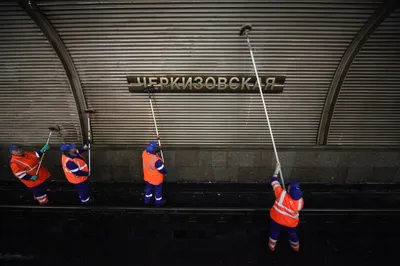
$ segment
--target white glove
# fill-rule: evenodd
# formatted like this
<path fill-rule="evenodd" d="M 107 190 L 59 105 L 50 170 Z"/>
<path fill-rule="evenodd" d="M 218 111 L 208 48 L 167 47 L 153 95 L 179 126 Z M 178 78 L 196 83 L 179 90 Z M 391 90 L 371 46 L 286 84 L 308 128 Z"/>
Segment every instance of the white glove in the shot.
<path fill-rule="evenodd" d="M 278 175 L 281 171 L 281 167 L 280 164 L 277 163 L 276 166 L 274 173 L 274 175 Z"/>
<path fill-rule="evenodd" d="M 84 150 L 88 150 L 88 145 L 84 145 L 83 148 Z"/>

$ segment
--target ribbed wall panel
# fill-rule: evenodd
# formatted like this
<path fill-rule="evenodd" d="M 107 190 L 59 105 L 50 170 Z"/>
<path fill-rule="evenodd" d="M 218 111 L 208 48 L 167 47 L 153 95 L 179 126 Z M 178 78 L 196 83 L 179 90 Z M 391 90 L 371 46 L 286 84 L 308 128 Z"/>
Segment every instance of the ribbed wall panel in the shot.
<path fill-rule="evenodd" d="M 340 93 L 334 114 L 330 131 L 328 144 L 335 145 L 400 145 L 400 9 L 398 9 L 389 16 L 373 34 L 359 53 L 350 69 Z"/>
<path fill-rule="evenodd" d="M 81 135 L 79 121 L 74 100 L 63 67 L 48 41 L 28 15 L 20 8 L 16 2 L 0 2 L 0 127 L 0 143 L 20 143 L 26 145 L 37 145 L 44 144 L 48 135 L 48 127 L 56 125 L 60 126 L 62 135 L 54 133 L 50 145 L 64 141 L 73 142 L 81 142 Z"/>
<path fill-rule="evenodd" d="M 315 145 L 320 116 L 331 79 L 344 52 L 355 35 L 378 6 L 380 1 L 190 1 L 173 1 L 38 1 L 39 6 L 57 30 L 68 49 L 77 67 L 89 108 L 96 108 L 96 116 L 93 120 L 93 133 L 97 146 L 141 145 L 155 136 L 147 95 L 128 93 L 127 75 L 143 76 L 158 75 L 222 76 L 226 75 L 255 76 L 245 38 L 237 36 L 241 25 L 252 22 L 253 30 L 251 36 L 259 71 L 261 76 L 278 75 L 287 77 L 283 94 L 265 94 L 276 140 L 279 146 Z M 160 133 L 165 146 L 212 147 L 257 147 L 271 143 L 259 94 L 156 94 L 156 114 Z"/>

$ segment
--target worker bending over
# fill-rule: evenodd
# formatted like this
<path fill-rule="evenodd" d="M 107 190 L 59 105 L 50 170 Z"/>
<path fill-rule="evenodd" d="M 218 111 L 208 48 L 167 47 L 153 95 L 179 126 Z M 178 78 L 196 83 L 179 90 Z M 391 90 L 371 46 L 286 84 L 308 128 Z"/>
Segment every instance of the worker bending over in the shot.
<path fill-rule="evenodd" d="M 150 204 L 154 192 L 155 196 L 155 201 L 156 207 L 162 206 L 165 202 L 162 197 L 162 184 L 164 179 L 164 175 L 166 175 L 167 171 L 161 158 L 159 157 L 158 152 L 160 151 L 160 147 L 158 146 L 156 141 L 151 141 L 147 146 L 145 151 L 143 151 L 142 156 L 143 166 L 144 180 L 146 185 L 145 188 L 145 204 Z"/>
<path fill-rule="evenodd" d="M 91 191 L 88 182 L 89 171 L 88 166 L 85 160 L 82 155 L 88 148 L 87 144 L 81 148 L 77 149 L 75 144 L 62 144 L 59 149 L 63 152 L 62 157 L 62 166 L 67 180 L 74 185 L 78 192 L 81 203 L 85 205 L 91 202 Z"/>
<path fill-rule="evenodd" d="M 28 152 L 23 150 L 20 146 L 16 145 L 12 145 L 9 147 L 9 151 L 12 155 L 10 162 L 10 166 L 13 173 L 32 193 L 34 197 L 34 199 L 38 201 L 40 205 L 48 204 L 48 199 L 47 195 L 45 191 L 44 182 L 50 177 L 50 173 L 42 164 L 37 175 L 36 174 L 38 166 L 39 168 L 40 159 L 43 154 L 50 149 L 50 146 L 47 144 L 43 146 L 41 150 L 34 152 Z"/>
<path fill-rule="evenodd" d="M 288 232 L 290 246 L 294 251 L 298 252 L 300 247 L 299 238 L 297 232 L 297 228 L 299 221 L 299 211 L 303 208 L 304 202 L 302 197 L 303 193 L 300 189 L 300 184 L 297 182 L 291 182 L 288 188 L 288 193 L 283 189 L 278 180 L 278 176 L 281 170 L 279 164 L 278 164 L 272 177 L 271 182 L 275 196 L 275 202 L 270 211 L 271 222 L 270 225 L 270 229 L 269 248 L 274 252 L 281 230 Z"/>

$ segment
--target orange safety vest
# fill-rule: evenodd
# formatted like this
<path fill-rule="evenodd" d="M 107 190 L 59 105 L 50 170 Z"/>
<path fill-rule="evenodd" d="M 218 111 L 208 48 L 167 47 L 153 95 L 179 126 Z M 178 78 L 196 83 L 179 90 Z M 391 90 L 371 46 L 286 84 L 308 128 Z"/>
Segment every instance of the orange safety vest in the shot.
<path fill-rule="evenodd" d="M 41 184 L 50 177 L 50 173 L 42 164 L 38 173 L 38 177 L 35 181 L 33 180 L 26 180 L 22 179 L 26 174 L 31 175 L 36 175 L 37 168 L 41 159 L 37 157 L 36 152 L 24 152 L 24 156 L 19 156 L 13 155 L 10 162 L 10 166 L 13 173 L 18 179 L 28 187 L 35 187 Z"/>
<path fill-rule="evenodd" d="M 142 154 L 143 167 L 144 179 L 147 182 L 153 185 L 158 185 L 162 183 L 163 181 L 164 175 L 158 171 L 156 167 L 155 166 L 156 161 L 161 160 L 161 158 L 155 154 L 151 154 L 146 151 L 145 150 Z"/>
<path fill-rule="evenodd" d="M 276 199 L 274 204 L 270 211 L 270 217 L 277 223 L 284 226 L 289 227 L 296 227 L 299 222 L 299 211 L 303 208 L 304 202 L 302 197 L 298 200 L 293 200 L 287 193 L 280 185 L 278 181 L 274 181 L 272 184 L 275 193 Z"/>
<path fill-rule="evenodd" d="M 73 173 L 69 168 L 68 170 L 67 163 L 70 161 L 74 162 L 78 167 L 77 169 L 82 170 L 80 171 L 88 172 L 88 166 L 84 160 L 81 156 L 75 158 L 71 158 L 63 154 L 62 157 L 62 164 L 63 168 L 66 178 L 70 183 L 74 184 L 78 184 L 83 182 L 87 180 L 89 176 L 78 176 Z"/>

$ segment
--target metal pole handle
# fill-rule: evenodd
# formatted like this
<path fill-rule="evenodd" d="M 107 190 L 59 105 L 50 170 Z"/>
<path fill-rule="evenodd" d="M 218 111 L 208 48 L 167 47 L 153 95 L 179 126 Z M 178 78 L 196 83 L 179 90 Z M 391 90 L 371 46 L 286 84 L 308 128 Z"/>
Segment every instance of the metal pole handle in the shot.
<path fill-rule="evenodd" d="M 88 174 L 90 177 L 91 173 L 91 126 L 90 122 L 91 124 L 90 114 L 88 114 Z"/>
<path fill-rule="evenodd" d="M 151 95 L 150 91 L 148 92 L 149 94 L 149 98 L 151 109 L 153 119 L 155 127 L 158 143 L 160 148 L 162 147 L 161 144 L 160 138 L 157 125 L 154 111 L 152 102 Z M 162 149 L 160 151 L 161 157 L 163 162 L 165 163 Z"/>
<path fill-rule="evenodd" d="M 45 153 L 43 153 L 40 160 L 37 170 L 35 175 L 37 176 L 41 167 L 41 166 Z M 52 134 L 52 131 L 50 131 L 46 144 L 47 145 L 48 145 Z"/>
<path fill-rule="evenodd" d="M 246 37 L 253 65 L 257 80 L 257 82 L 259 89 L 264 109 L 268 125 L 272 143 L 277 163 L 278 164 L 280 165 L 280 162 L 275 142 L 268 114 L 264 98 L 260 79 L 258 73 L 252 49 L 250 40 L 248 34 L 247 30 L 246 32 Z M 285 189 L 284 182 L 283 174 L 281 169 L 280 174 L 280 176 L 282 183 L 283 188 Z"/>

